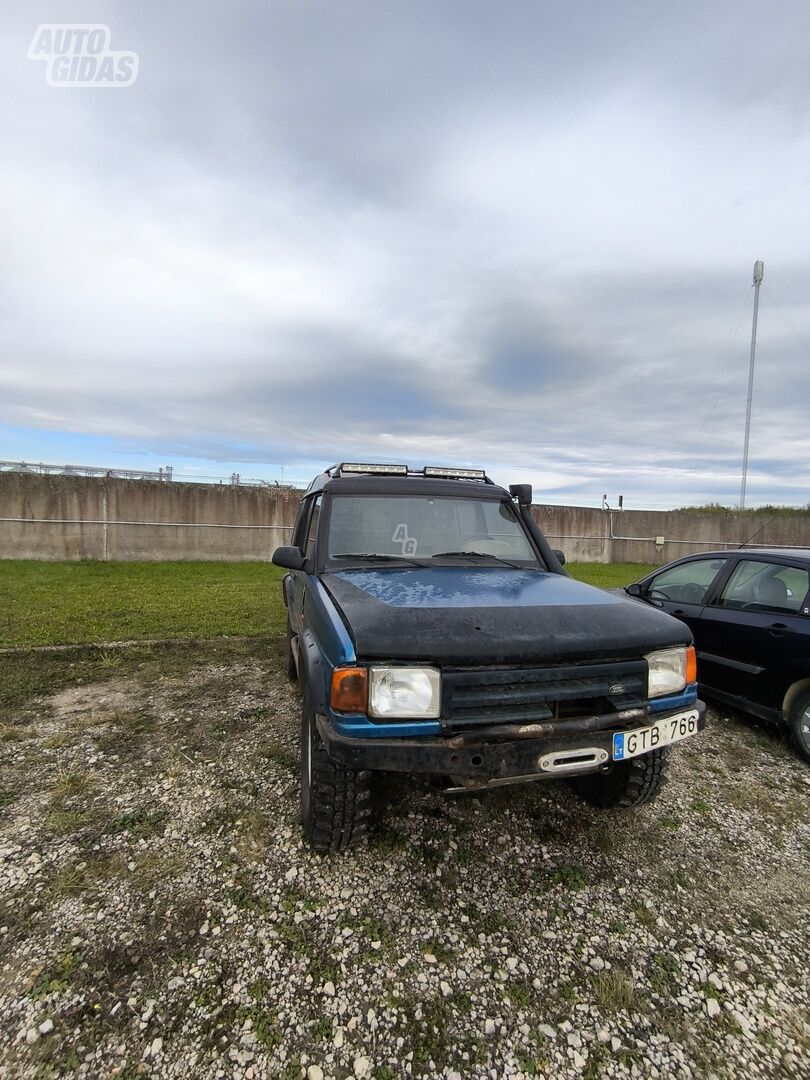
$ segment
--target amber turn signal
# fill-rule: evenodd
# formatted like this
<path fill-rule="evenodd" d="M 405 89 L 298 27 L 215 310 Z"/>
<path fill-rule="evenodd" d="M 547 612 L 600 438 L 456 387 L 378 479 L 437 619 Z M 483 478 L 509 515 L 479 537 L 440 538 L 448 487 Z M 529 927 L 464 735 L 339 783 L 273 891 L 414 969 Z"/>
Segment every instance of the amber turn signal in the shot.
<path fill-rule="evenodd" d="M 330 701 L 331 708 L 336 711 L 351 713 L 363 713 L 367 712 L 368 690 L 368 677 L 366 668 L 358 667 L 344 667 L 334 669 L 332 673 Z"/>
<path fill-rule="evenodd" d="M 697 668 L 696 651 L 694 646 L 687 647 L 686 670 L 686 681 L 687 685 L 697 682 Z"/>

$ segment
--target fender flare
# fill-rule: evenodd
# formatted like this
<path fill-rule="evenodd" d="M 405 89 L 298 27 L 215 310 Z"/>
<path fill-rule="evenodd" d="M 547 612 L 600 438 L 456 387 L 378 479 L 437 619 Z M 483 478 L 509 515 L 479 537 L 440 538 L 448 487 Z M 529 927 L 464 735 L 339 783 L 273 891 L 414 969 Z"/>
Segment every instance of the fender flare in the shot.
<path fill-rule="evenodd" d="M 315 713 L 324 712 L 327 703 L 329 690 L 327 684 L 330 668 L 316 638 L 311 629 L 307 627 L 299 637 L 298 660 L 299 679 L 302 695 L 307 699 L 310 709 Z"/>

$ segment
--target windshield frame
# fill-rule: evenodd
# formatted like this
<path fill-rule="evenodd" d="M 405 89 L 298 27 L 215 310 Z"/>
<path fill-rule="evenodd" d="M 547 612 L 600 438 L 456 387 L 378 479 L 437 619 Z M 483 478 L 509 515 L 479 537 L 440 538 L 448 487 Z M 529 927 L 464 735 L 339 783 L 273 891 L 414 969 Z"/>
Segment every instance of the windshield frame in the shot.
<path fill-rule="evenodd" d="M 468 558 L 458 554 L 443 556 L 393 556 L 389 559 L 376 557 L 336 558 L 328 555 L 328 540 L 334 500 L 342 498 L 410 498 L 419 497 L 419 492 L 379 491 L 359 492 L 355 490 L 343 492 L 325 491 L 322 503 L 314 558 L 316 573 L 360 568 L 389 569 L 447 567 L 454 566 L 468 568 L 474 566 L 478 568 L 548 570 L 544 560 L 514 501 L 508 496 L 496 499 L 478 496 L 475 492 L 438 493 L 425 491 L 422 497 L 437 499 L 468 500 L 472 502 L 495 502 L 508 506 L 533 555 L 532 559 L 503 558 L 478 555 L 470 551 Z"/>

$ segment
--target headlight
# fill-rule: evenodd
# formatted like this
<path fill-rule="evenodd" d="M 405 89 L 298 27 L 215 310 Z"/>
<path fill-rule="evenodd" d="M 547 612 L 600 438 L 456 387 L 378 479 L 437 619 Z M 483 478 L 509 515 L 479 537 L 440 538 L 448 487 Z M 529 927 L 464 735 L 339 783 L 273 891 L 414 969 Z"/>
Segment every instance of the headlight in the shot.
<path fill-rule="evenodd" d="M 369 668 L 369 715 L 379 719 L 420 718 L 437 719 L 440 715 L 440 673 L 437 669 L 426 667 L 373 667 Z"/>
<path fill-rule="evenodd" d="M 648 663 L 648 697 L 653 698 L 682 691 L 690 683 L 696 681 L 696 672 L 695 651 L 693 647 L 684 646 L 661 650 L 648 654 L 645 658 Z"/>

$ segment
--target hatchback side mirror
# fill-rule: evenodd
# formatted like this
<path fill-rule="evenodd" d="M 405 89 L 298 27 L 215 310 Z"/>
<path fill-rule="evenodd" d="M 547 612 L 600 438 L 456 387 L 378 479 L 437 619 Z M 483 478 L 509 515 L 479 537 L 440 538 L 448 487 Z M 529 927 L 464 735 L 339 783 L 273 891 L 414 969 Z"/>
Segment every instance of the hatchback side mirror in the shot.
<path fill-rule="evenodd" d="M 299 548 L 292 546 L 282 546 L 275 549 L 272 558 L 272 562 L 276 565 L 289 570 L 301 570 L 306 560 L 306 556 Z"/>
<path fill-rule="evenodd" d="M 642 598 L 644 594 L 641 585 L 638 583 L 633 583 L 625 587 L 625 591 L 629 596 L 637 598 Z"/>
<path fill-rule="evenodd" d="M 566 561 L 566 557 L 563 551 L 559 549 L 552 549 L 554 554 L 561 565 L 565 565 Z"/>

